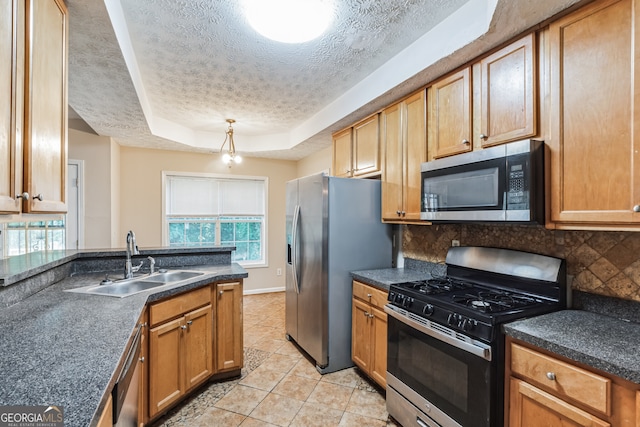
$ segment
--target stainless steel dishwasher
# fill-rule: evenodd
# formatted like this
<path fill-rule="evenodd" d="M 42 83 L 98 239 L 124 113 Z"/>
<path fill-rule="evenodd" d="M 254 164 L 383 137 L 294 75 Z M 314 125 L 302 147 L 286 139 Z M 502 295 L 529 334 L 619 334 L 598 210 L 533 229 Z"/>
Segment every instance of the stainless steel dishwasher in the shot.
<path fill-rule="evenodd" d="M 133 341 L 115 385 L 112 392 L 113 406 L 113 421 L 114 427 L 126 427 L 138 425 L 138 417 L 140 370 L 140 365 L 139 361 L 141 346 L 141 341 L 142 325 L 138 325 Z"/>

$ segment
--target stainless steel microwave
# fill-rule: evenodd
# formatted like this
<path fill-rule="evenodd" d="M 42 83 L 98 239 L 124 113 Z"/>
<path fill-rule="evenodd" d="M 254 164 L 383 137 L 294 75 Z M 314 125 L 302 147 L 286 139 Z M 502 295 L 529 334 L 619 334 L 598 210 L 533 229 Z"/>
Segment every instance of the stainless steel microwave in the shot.
<path fill-rule="evenodd" d="M 499 222 L 544 223 L 544 142 L 534 140 L 522 140 L 467 153 L 434 160 L 421 164 L 422 191 L 421 220 L 448 222 Z"/>

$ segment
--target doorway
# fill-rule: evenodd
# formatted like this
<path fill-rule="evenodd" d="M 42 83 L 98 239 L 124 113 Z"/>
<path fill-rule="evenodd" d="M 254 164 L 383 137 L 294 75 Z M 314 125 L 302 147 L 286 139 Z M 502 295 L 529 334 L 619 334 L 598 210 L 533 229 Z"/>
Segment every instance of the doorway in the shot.
<path fill-rule="evenodd" d="M 66 227 L 66 249 L 76 250 L 84 248 L 84 160 L 72 160 L 68 160 L 67 195 L 67 204 L 68 210 L 65 221 Z"/>

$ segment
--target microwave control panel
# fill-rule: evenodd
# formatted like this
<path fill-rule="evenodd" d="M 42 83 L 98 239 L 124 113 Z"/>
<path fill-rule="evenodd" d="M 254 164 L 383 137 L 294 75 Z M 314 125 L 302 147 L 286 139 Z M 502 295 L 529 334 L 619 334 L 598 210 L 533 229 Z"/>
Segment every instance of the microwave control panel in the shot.
<path fill-rule="evenodd" d="M 513 158 L 509 158 L 507 165 L 507 210 L 528 210 L 530 206 L 529 195 L 529 179 L 528 175 L 529 167 L 527 160 L 519 156 Z"/>

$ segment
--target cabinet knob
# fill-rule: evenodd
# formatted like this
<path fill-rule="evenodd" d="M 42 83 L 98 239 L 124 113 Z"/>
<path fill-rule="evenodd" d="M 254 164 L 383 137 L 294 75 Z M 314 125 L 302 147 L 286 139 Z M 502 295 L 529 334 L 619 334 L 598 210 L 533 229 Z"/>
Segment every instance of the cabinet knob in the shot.
<path fill-rule="evenodd" d="M 374 315 L 370 313 L 368 315 L 369 318 L 374 318 Z"/>
<path fill-rule="evenodd" d="M 43 198 L 42 194 L 39 194 L 33 197 L 34 201 L 36 199 L 40 201 L 44 200 L 43 199 Z"/>
<path fill-rule="evenodd" d="M 633 211 L 636 212 L 640 212 L 640 204 L 637 204 L 639 205 L 635 205 L 633 208 Z"/>
<path fill-rule="evenodd" d="M 396 213 L 399 217 L 401 215 L 401 211 L 399 210 L 397 210 Z"/>
<path fill-rule="evenodd" d="M 365 317 L 368 317 L 369 315 L 369 313 L 365 311 L 364 314 Z"/>
<path fill-rule="evenodd" d="M 187 328 L 187 326 L 186 325 L 182 325 L 181 328 L 181 329 L 186 330 Z"/>
<path fill-rule="evenodd" d="M 485 134 L 481 134 L 479 135 L 480 139 L 484 140 L 488 139 L 488 136 Z"/>
<path fill-rule="evenodd" d="M 546 376 L 549 380 L 554 381 L 556 380 L 556 376 L 555 373 L 551 372 L 547 372 L 546 375 Z"/>
<path fill-rule="evenodd" d="M 145 359 L 144 357 L 140 357 L 139 360 L 141 363 L 144 363 Z"/>
<path fill-rule="evenodd" d="M 187 321 L 187 325 L 190 325 L 188 326 L 192 325 L 193 321 L 191 320 L 189 321 Z"/>
<path fill-rule="evenodd" d="M 222 290 L 221 291 L 220 289 L 219 294 L 221 297 L 224 293 L 224 291 Z"/>
<path fill-rule="evenodd" d="M 466 145 L 470 144 L 470 141 L 466 139 L 463 139 L 461 143 Z"/>
<path fill-rule="evenodd" d="M 401 216 L 405 216 L 406 214 L 406 212 L 405 211 L 401 211 Z"/>
<path fill-rule="evenodd" d="M 372 296 L 372 294 L 368 293 L 367 296 L 369 298 L 373 297 Z"/>
<path fill-rule="evenodd" d="M 25 200 L 29 200 L 30 197 L 28 192 L 23 192 L 23 193 L 17 196 L 16 199 L 20 199 L 21 198 Z"/>

